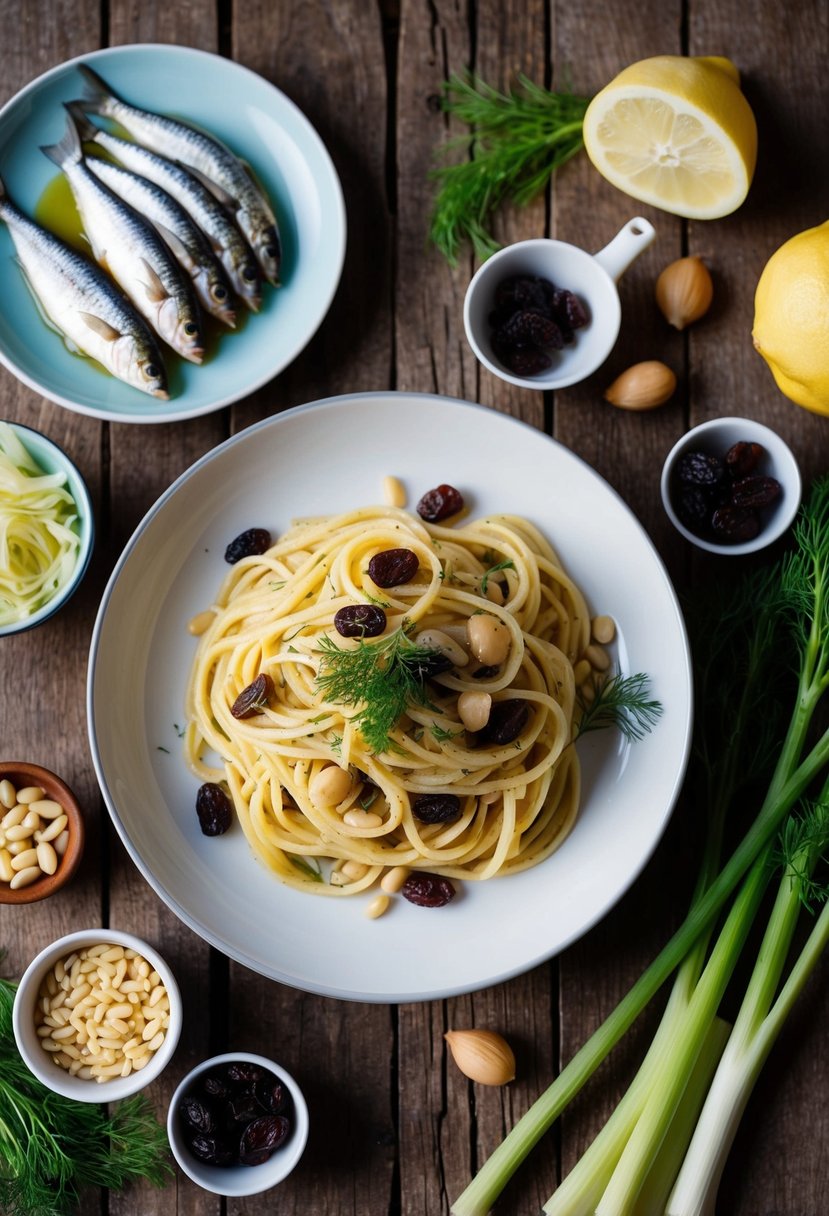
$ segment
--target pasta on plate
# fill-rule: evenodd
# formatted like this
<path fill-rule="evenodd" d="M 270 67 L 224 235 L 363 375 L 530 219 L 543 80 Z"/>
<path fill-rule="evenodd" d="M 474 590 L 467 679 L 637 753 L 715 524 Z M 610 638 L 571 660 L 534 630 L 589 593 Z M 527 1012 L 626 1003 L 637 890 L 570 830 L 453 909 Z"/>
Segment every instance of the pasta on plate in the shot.
<path fill-rule="evenodd" d="M 551 545 L 528 520 L 504 514 L 448 525 L 428 523 L 402 509 L 378 505 L 323 518 L 298 520 L 264 553 L 243 558 L 231 567 L 203 624 L 187 693 L 186 757 L 202 782 L 225 783 L 251 849 L 284 883 L 327 895 L 351 894 L 371 886 L 390 867 L 405 867 L 456 878 L 485 879 L 534 866 L 559 847 L 577 819 L 580 765 L 572 742 L 578 718 L 576 684 L 584 679 L 592 626 L 584 598 L 562 567 Z"/>

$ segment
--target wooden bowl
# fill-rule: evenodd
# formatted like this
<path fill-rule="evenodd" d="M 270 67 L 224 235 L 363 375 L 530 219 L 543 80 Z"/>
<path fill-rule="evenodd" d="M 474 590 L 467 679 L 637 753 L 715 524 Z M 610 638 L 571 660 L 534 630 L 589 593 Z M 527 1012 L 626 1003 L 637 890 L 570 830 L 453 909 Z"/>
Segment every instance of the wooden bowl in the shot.
<path fill-rule="evenodd" d="M 53 875 L 45 875 L 26 886 L 13 891 L 6 882 L 0 881 L 0 904 L 22 904 L 35 902 L 48 897 L 65 885 L 73 876 L 81 859 L 85 836 L 84 820 L 78 800 L 66 784 L 56 775 L 47 769 L 35 764 L 12 761 L 0 762 L 0 781 L 9 779 L 17 790 L 35 785 L 43 789 L 46 797 L 60 803 L 68 817 L 67 829 L 69 834 L 68 845 Z"/>

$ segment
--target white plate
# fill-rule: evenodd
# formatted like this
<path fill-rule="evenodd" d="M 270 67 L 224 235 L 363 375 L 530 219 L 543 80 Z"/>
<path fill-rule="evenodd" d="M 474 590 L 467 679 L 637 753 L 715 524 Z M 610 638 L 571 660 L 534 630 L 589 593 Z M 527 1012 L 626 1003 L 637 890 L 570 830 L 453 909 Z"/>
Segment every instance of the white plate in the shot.
<path fill-rule="evenodd" d="M 340 181 L 319 135 L 293 102 L 265 79 L 232 60 L 182 46 L 143 44 L 94 51 L 55 67 L 26 86 L 0 110 L 0 174 L 11 200 L 33 217 L 44 192 L 58 172 L 39 148 L 56 142 L 66 129 L 64 102 L 81 97 L 84 84 L 77 65 L 88 64 L 128 102 L 191 122 L 219 137 L 254 170 L 276 209 L 284 250 L 281 288 L 264 285 L 262 309 L 254 316 L 238 304 L 239 329 L 223 331 L 202 366 L 187 363 L 165 349 L 164 356 L 170 379 L 171 401 L 162 403 L 107 374 L 91 360 L 70 353 L 57 333 L 45 324 L 16 264 L 10 233 L 0 220 L 0 361 L 32 389 L 79 413 L 109 420 L 139 423 L 161 423 L 203 415 L 248 395 L 282 371 L 306 345 L 326 314 L 340 278 L 345 251 L 346 221 Z"/>
<path fill-rule="evenodd" d="M 665 828 L 686 767 L 691 723 L 691 677 L 686 633 L 674 593 L 658 554 L 629 509 L 598 475 L 566 449 L 523 423 L 483 407 L 434 396 L 386 392 L 328 399 L 288 411 L 238 434 L 200 460 L 158 500 L 127 545 L 105 593 L 93 636 L 88 685 L 89 729 L 96 772 L 115 825 L 139 870 L 179 917 L 212 945 L 265 976 L 317 993 L 367 1001 L 410 1001 L 474 990 L 524 971 L 570 944 L 608 911 L 638 875 Z M 366 896 L 336 901 L 287 889 L 255 860 L 239 828 L 218 839 L 201 836 L 194 809 L 197 782 L 185 767 L 179 737 L 187 675 L 196 644 L 185 628 L 189 619 L 211 601 L 227 567 L 222 557 L 227 542 L 247 527 L 262 525 L 278 535 L 295 515 L 333 513 L 381 500 L 382 478 L 389 473 L 404 481 L 411 506 L 432 486 L 447 480 L 462 490 L 474 516 L 495 510 L 526 515 L 545 531 L 596 612 L 610 613 L 619 624 L 619 662 L 626 673 L 646 671 L 665 710 L 651 736 L 629 747 L 613 732 L 587 737 L 581 747 L 585 790 L 580 820 L 561 849 L 541 865 L 517 876 L 463 885 L 462 895 L 442 911 L 418 909 L 401 900 L 379 921 L 365 918 Z"/>

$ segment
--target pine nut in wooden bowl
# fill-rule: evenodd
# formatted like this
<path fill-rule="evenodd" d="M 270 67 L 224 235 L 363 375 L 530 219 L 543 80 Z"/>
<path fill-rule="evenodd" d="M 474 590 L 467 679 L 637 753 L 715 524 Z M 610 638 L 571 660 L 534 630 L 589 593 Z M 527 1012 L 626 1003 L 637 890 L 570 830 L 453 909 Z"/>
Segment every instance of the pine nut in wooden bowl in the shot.
<path fill-rule="evenodd" d="M 73 877 L 82 856 L 85 834 L 83 814 L 77 799 L 69 787 L 54 772 L 35 764 L 14 761 L 0 762 L 0 904 L 23 904 L 39 901 L 55 893 Z"/>
<path fill-rule="evenodd" d="M 165 961 L 152 946 L 126 932 L 93 928 L 66 935 L 43 950 L 30 964 L 19 983 L 13 1007 L 13 1028 L 18 1050 L 32 1073 L 52 1091 L 80 1101 L 101 1103 L 120 1100 L 142 1089 L 161 1074 L 175 1052 L 182 1026 L 182 1001 L 175 977 Z"/>

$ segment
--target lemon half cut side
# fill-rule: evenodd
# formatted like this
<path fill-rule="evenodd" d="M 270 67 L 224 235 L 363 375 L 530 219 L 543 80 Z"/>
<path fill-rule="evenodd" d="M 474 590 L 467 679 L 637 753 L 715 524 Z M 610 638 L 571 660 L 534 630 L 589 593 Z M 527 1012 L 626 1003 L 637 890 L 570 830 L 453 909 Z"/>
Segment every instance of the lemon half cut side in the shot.
<path fill-rule="evenodd" d="M 739 207 L 748 193 L 756 163 L 757 131 L 753 113 L 740 89 L 737 70 L 727 59 L 660 56 L 631 65 L 610 82 L 591 102 L 584 118 L 584 137 L 587 153 L 597 170 L 617 188 L 639 200 L 685 218 L 714 219 L 729 214 Z"/>

